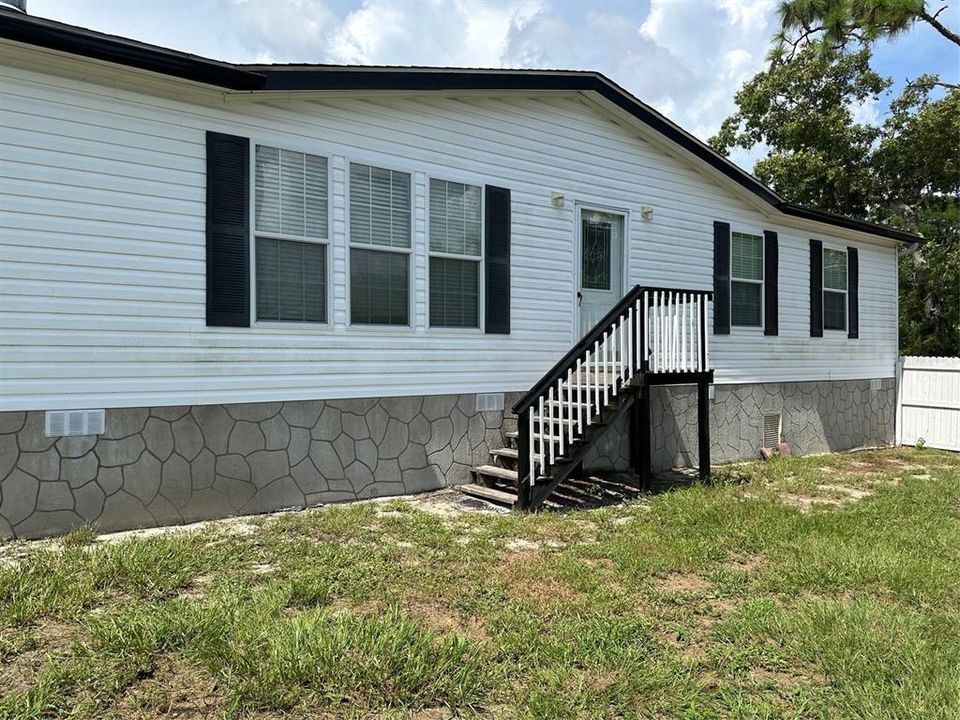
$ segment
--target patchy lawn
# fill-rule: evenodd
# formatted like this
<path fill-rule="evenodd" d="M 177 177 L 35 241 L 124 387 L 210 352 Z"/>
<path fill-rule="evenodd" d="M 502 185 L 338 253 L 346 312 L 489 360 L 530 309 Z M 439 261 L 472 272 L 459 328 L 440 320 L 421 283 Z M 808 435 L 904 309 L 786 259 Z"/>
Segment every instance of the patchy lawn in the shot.
<path fill-rule="evenodd" d="M 197 532 L 171 532 L 95 543 L 92 532 L 77 533 L 60 542 L 0 544 L 0 717 L 5 718 L 440 718 L 960 718 L 960 456 L 928 450 L 885 450 L 723 468 L 715 485 L 684 488 L 615 508 L 564 514 L 517 515 L 428 512 L 409 502 L 368 503 L 217 524 Z"/>

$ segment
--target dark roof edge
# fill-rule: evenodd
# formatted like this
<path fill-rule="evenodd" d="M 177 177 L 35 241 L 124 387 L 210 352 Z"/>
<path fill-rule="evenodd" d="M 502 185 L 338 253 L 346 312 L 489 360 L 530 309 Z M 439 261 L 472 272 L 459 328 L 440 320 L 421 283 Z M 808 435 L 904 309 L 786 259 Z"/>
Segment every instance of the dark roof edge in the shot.
<path fill-rule="evenodd" d="M 153 45 L 31 16 L 0 10 L 0 38 L 145 70 L 192 81 L 235 90 L 255 90 L 263 87 L 264 76 L 235 65 Z"/>
<path fill-rule="evenodd" d="M 862 220 L 785 201 L 781 201 L 776 207 L 786 215 L 828 224 L 870 234 L 877 235 L 907 243 L 924 243 L 924 237 L 886 225 Z"/>
<path fill-rule="evenodd" d="M 787 202 L 754 177 L 601 74 L 589 71 L 565 71 L 439 68 L 313 66 L 303 65 L 273 66 L 232 64 L 36 17 L 0 10 L 0 38 L 109 62 L 236 91 L 340 91 L 546 90 L 594 92 L 672 141 L 784 214 L 909 243 L 920 243 L 924 238 L 897 229 Z"/>

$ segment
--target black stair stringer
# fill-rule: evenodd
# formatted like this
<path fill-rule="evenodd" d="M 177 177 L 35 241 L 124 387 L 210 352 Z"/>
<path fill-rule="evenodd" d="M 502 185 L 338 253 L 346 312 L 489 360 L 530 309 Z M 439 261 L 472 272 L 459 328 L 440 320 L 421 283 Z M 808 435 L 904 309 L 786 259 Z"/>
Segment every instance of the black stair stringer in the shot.
<path fill-rule="evenodd" d="M 584 437 L 577 443 L 576 450 L 562 461 L 552 465 L 550 478 L 531 488 L 529 510 L 536 510 L 562 482 L 566 480 L 581 464 L 586 455 L 620 418 L 625 415 L 637 400 L 640 388 L 628 383 L 619 390 L 617 405 L 606 406 L 603 411 L 601 423 L 588 425 Z M 522 478 L 519 482 L 529 482 L 528 478 Z M 613 415 L 609 414 L 612 409 Z"/>

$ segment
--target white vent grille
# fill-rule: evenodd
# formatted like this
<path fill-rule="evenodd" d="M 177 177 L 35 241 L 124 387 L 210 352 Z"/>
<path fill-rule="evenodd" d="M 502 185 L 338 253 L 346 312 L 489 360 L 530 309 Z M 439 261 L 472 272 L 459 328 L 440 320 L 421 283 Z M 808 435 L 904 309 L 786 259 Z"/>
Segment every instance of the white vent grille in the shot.
<path fill-rule="evenodd" d="M 504 393 L 486 393 L 486 394 L 476 394 L 476 409 L 478 412 L 491 411 L 502 411 L 504 408 Z"/>
<path fill-rule="evenodd" d="M 870 386 L 871 390 L 875 392 L 879 392 L 882 388 L 882 379 L 872 379 Z"/>
<path fill-rule="evenodd" d="M 767 414 L 763 416 L 763 447 L 769 449 L 777 448 L 781 440 L 782 418 L 780 414 Z"/>
<path fill-rule="evenodd" d="M 47 437 L 79 436 L 88 435 L 98 435 L 103 433 L 105 428 L 105 412 L 102 408 L 93 410 L 69 410 L 47 411 L 45 415 L 45 433 Z"/>

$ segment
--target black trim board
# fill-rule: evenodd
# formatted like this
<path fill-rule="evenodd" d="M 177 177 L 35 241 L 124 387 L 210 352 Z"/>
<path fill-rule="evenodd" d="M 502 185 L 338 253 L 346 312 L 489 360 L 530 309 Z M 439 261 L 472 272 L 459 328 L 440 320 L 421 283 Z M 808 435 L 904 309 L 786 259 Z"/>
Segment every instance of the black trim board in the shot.
<path fill-rule="evenodd" d="M 236 91 L 260 91 L 397 90 L 420 91 L 463 90 L 546 90 L 595 93 L 650 127 L 784 214 L 908 243 L 920 243 L 924 238 L 897 229 L 821 211 L 787 202 L 754 177 L 601 74 L 587 71 L 543 70 L 477 70 L 438 68 L 359 67 L 323 65 L 255 65 L 226 63 L 53 21 L 13 12 L 2 12 L 0 38 L 109 62 Z"/>

